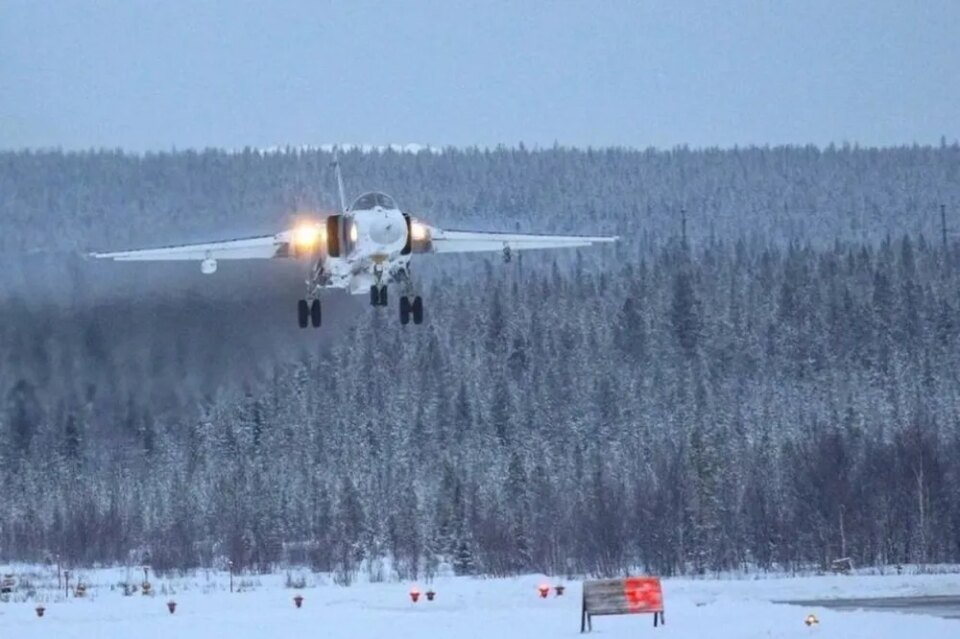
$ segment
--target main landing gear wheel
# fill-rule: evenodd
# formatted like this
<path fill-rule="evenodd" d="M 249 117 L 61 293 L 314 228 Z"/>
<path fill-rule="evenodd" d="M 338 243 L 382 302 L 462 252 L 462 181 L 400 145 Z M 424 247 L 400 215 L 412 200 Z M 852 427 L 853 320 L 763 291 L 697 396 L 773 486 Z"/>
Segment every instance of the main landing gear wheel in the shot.
<path fill-rule="evenodd" d="M 300 328 L 307 328 L 310 318 L 310 308 L 306 300 L 302 299 L 298 301 L 298 321 Z"/>
<path fill-rule="evenodd" d="M 413 301 L 411 310 L 412 312 L 414 324 L 418 325 L 422 324 L 423 320 L 423 307 L 422 300 L 420 296 L 416 296 Z"/>
<path fill-rule="evenodd" d="M 319 299 L 314 299 L 310 306 L 310 317 L 313 328 L 320 328 L 322 321 L 322 313 L 321 304 Z"/>
<path fill-rule="evenodd" d="M 420 325 L 423 320 L 423 306 L 421 297 L 417 296 L 412 298 L 404 296 L 400 300 L 400 320 L 402 325 L 407 325 L 410 321 L 412 315 L 414 324 Z"/>

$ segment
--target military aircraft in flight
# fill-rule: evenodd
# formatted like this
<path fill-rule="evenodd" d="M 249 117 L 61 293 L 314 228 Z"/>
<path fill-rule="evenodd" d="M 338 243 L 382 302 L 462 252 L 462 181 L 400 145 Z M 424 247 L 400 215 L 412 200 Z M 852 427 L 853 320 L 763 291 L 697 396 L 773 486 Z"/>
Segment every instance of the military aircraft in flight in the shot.
<path fill-rule="evenodd" d="M 387 286 L 393 282 L 400 287 L 399 314 L 401 324 L 421 324 L 424 316 L 422 297 L 417 294 L 411 272 L 412 255 L 438 253 L 500 252 L 506 262 L 516 250 L 582 247 L 617 241 L 616 236 L 568 236 L 481 232 L 441 229 L 402 211 L 391 197 L 381 192 L 363 193 L 347 208 L 339 162 L 334 161 L 342 212 L 296 226 L 272 235 L 195 244 L 91 254 L 94 258 L 121 261 L 198 261 L 203 274 L 215 274 L 220 260 L 266 259 L 285 258 L 302 260 L 309 265 L 305 296 L 298 301 L 298 320 L 301 328 L 321 326 L 322 320 L 321 291 L 326 288 L 346 289 L 353 294 L 369 293 L 371 306 L 384 307 L 388 304 Z"/>

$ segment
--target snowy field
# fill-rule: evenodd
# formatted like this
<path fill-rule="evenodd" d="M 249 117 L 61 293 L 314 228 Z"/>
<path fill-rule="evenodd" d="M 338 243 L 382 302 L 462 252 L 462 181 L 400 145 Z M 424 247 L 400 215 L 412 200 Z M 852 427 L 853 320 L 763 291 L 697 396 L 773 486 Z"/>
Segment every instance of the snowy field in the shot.
<path fill-rule="evenodd" d="M 580 583 L 568 581 L 565 595 L 539 599 L 537 585 L 565 582 L 535 575 L 509 579 L 439 578 L 429 585 L 437 594 L 435 602 L 410 602 L 410 583 L 365 583 L 348 587 L 334 586 L 328 578 L 304 571 L 278 575 L 235 577 L 235 586 L 243 592 L 229 593 L 227 575 L 204 571 L 188 577 L 153 578 L 155 596 L 124 596 L 119 582 L 140 580 L 138 571 L 110 570 L 80 572 L 90 589 L 85 599 L 68 598 L 49 589 L 56 586 L 56 575 L 44 570 L 27 577 L 35 591 L 31 599 L 19 590 L 8 603 L 0 603 L 0 637 L 33 638 L 199 638 L 262 639 L 266 637 L 336 637 L 363 639 L 380 637 L 518 639 L 537 637 L 573 637 L 579 634 Z M 908 636 L 935 639 L 960 637 L 960 621 L 888 612 L 844 612 L 771 603 L 775 600 L 799 599 L 960 594 L 960 574 L 939 575 L 835 576 L 790 578 L 674 579 L 663 581 L 667 625 L 654 630 L 651 615 L 594 618 L 594 635 L 613 638 L 641 637 L 733 639 L 783 637 L 865 639 Z M 808 613 L 816 614 L 821 624 L 808 628 L 803 622 Z M 34 610 L 39 600 L 45 602 L 45 616 L 38 619 Z M 306 580 L 303 588 L 288 588 L 289 578 Z M 292 598 L 299 592 L 304 598 L 303 607 L 296 610 Z M 166 604 L 170 599 L 177 602 L 176 614 L 169 614 Z M 425 592 L 428 584 L 416 584 Z"/>

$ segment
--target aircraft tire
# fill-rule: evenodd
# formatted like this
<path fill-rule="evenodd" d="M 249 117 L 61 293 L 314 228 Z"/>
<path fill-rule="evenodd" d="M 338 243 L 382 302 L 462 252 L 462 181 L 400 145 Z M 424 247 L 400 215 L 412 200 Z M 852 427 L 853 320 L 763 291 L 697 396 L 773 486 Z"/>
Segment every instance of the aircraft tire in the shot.
<path fill-rule="evenodd" d="M 409 324 L 411 307 L 410 300 L 407 296 L 401 297 L 399 302 L 400 320 L 401 324 L 405 325 Z"/>
<path fill-rule="evenodd" d="M 307 328 L 309 321 L 310 310 L 306 300 L 302 299 L 298 301 L 298 321 L 300 328 Z"/>
<path fill-rule="evenodd" d="M 386 284 L 380 288 L 379 295 L 379 302 L 380 306 L 386 307 L 388 304 L 388 290 Z"/>
<path fill-rule="evenodd" d="M 378 289 L 376 285 L 371 285 L 370 290 L 370 300 L 371 306 L 378 306 L 380 297 Z"/>
<path fill-rule="evenodd" d="M 423 320 L 423 307 L 422 300 L 420 296 L 416 296 L 413 300 L 412 307 L 413 320 L 416 325 L 422 324 Z"/>
<path fill-rule="evenodd" d="M 321 304 L 319 299 L 314 299 L 310 306 L 310 317 L 311 323 L 314 328 L 320 328 L 322 321 L 322 311 Z"/>

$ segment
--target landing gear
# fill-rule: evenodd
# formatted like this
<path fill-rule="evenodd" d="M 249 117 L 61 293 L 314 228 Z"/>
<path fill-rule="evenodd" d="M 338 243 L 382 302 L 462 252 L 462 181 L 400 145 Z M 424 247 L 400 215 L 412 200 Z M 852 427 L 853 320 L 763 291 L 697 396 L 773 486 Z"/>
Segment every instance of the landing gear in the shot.
<path fill-rule="evenodd" d="M 417 325 L 421 324 L 423 320 L 423 306 L 421 296 L 409 297 L 405 296 L 400 298 L 400 320 L 402 325 L 407 325 L 410 321 L 412 315 L 413 322 Z"/>
<path fill-rule="evenodd" d="M 309 302 L 302 298 L 298 303 L 298 321 L 300 328 L 307 328 L 309 324 L 316 328 L 320 328 L 322 321 L 322 311 L 321 304 L 319 299 L 314 299 Z"/>
<path fill-rule="evenodd" d="M 310 317 L 310 309 L 306 300 L 302 299 L 298 301 L 298 317 L 299 327 L 302 329 L 307 328 Z"/>
<path fill-rule="evenodd" d="M 306 290 L 305 299 L 298 300 L 298 325 L 303 329 L 308 327 L 319 328 L 322 322 L 322 313 L 321 302 L 319 298 L 321 289 L 329 282 L 329 276 L 323 271 L 323 261 L 318 261 L 312 266 L 308 278 L 305 282 Z"/>
<path fill-rule="evenodd" d="M 422 323 L 423 319 L 423 305 L 421 297 L 415 294 L 415 290 L 409 268 L 409 267 L 398 270 L 394 275 L 396 281 L 401 285 L 402 294 L 399 305 L 400 315 L 400 321 L 402 325 L 408 325 L 412 317 L 414 324 L 418 325 Z"/>
<path fill-rule="evenodd" d="M 388 300 L 387 285 L 372 285 L 370 289 L 370 300 L 371 306 L 388 306 Z"/>
<path fill-rule="evenodd" d="M 382 264 L 375 264 L 373 272 L 375 279 L 375 283 L 370 286 L 370 305 L 375 307 L 380 306 L 384 307 L 388 305 L 388 298 L 387 285 L 384 281 L 384 270 Z"/>
<path fill-rule="evenodd" d="M 422 300 L 420 296 L 416 296 L 413 301 L 412 308 L 412 312 L 413 316 L 414 324 L 418 325 L 422 324 L 423 320 L 423 309 Z"/>

